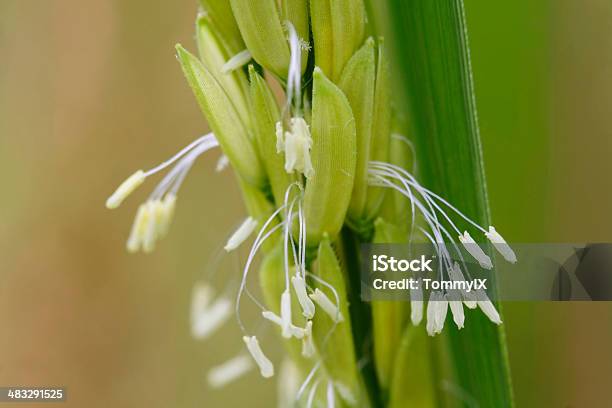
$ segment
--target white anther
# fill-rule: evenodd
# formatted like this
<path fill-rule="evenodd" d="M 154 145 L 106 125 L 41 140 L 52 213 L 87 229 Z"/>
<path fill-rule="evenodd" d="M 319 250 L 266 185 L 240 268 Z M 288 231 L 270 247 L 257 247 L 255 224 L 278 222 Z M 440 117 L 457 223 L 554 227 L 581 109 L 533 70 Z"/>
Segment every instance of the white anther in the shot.
<path fill-rule="evenodd" d="M 120 206 L 124 199 L 128 196 L 137 188 L 143 183 L 146 177 L 143 170 L 138 170 L 124 181 L 106 201 L 106 207 L 109 209 L 114 209 Z"/>
<path fill-rule="evenodd" d="M 210 369 L 207 375 L 208 384 L 213 388 L 220 388 L 236 380 L 244 375 L 253 368 L 253 361 L 248 355 L 242 354 L 229 360 L 220 365 Z"/>
<path fill-rule="evenodd" d="M 308 296 L 316 303 L 331 317 L 334 322 L 338 323 L 344 321 L 342 314 L 336 305 L 320 290 L 317 287 L 313 293 Z"/>
<path fill-rule="evenodd" d="M 232 235 L 228 240 L 224 248 L 228 252 L 232 251 L 238 247 L 250 236 L 257 226 L 258 224 L 257 220 L 251 217 L 247 217 L 244 221 Z"/>
<path fill-rule="evenodd" d="M 488 269 L 492 269 L 493 266 L 490 257 L 484 253 L 484 252 L 480 247 L 473 239 L 466 230 L 463 235 L 459 235 L 459 239 L 465 248 L 478 262 L 482 268 Z"/>
<path fill-rule="evenodd" d="M 503 257 L 505 260 L 511 263 L 516 263 L 517 259 L 514 252 L 501 235 L 497 232 L 493 226 L 489 226 L 489 231 L 484 234 Z"/>
<path fill-rule="evenodd" d="M 293 276 L 291 281 L 299 302 L 302 308 L 302 312 L 303 316 L 307 319 L 312 319 L 315 313 L 315 307 L 313 302 L 308 296 L 306 289 L 306 285 L 304 279 L 299 276 Z"/>
<path fill-rule="evenodd" d="M 224 74 L 231 72 L 245 65 L 252 59 L 252 55 L 248 49 L 246 49 L 233 56 L 222 66 L 221 71 Z"/>
<path fill-rule="evenodd" d="M 261 375 L 265 378 L 271 378 L 274 374 L 274 367 L 272 363 L 264 354 L 262 350 L 256 337 L 254 336 L 244 336 L 243 340 L 246 345 L 248 350 L 259 367 Z"/>

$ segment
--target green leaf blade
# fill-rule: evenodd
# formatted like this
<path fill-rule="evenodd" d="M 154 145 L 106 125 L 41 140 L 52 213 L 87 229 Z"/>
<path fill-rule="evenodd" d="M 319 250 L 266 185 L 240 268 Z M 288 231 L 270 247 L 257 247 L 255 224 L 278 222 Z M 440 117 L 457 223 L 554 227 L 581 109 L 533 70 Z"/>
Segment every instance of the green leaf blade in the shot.
<path fill-rule="evenodd" d="M 407 2 L 399 0 L 390 0 L 388 18 L 394 54 L 398 77 L 403 85 L 397 87 L 403 95 L 411 125 L 411 133 L 416 145 L 421 180 L 429 188 L 445 197 L 467 215 L 483 226 L 490 225 L 483 161 L 475 106 L 465 19 L 462 0 L 447 0 L 436 2 Z M 481 406 L 513 406 L 512 388 L 503 326 L 495 326 L 480 313 L 469 312 L 466 319 L 466 327 L 460 331 L 450 325 L 445 329 L 460 390 Z"/>

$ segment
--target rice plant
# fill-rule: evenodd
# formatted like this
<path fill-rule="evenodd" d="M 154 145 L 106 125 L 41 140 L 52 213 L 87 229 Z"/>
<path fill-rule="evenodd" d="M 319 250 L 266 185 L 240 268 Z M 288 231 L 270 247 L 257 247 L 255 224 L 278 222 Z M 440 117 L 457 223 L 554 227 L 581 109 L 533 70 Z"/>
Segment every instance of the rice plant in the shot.
<path fill-rule="evenodd" d="M 202 0 L 196 23 L 197 54 L 177 44 L 177 57 L 212 132 L 197 139 L 160 165 L 133 173 L 108 199 L 107 208 L 116 208 L 153 173 L 167 173 L 138 210 L 127 243 L 127 250 L 151 252 L 169 230 L 181 185 L 194 162 L 212 148 L 221 148 L 224 155 L 218 166 L 233 168 L 249 214 L 224 245 L 228 253 L 249 242 L 250 250 L 242 268 L 239 286 L 231 298 L 205 281 L 194 288 L 191 319 L 194 337 L 207 338 L 234 316 L 243 333 L 244 346 L 233 359 L 209 370 L 209 385 L 220 388 L 254 369 L 264 378 L 277 378 L 282 391 L 277 406 L 378 407 L 432 406 L 512 406 L 512 398 L 500 310 L 484 291 L 478 294 L 414 291 L 409 302 L 360 301 L 360 244 L 374 242 L 429 242 L 434 246 L 445 276 L 461 282 L 469 272 L 455 259 L 464 250 L 484 269 L 494 268 L 491 246 L 508 262 L 517 261 L 513 251 L 489 222 L 463 8 L 461 0 L 364 2 L 360 0 Z M 286 346 L 285 361 L 271 361 L 262 332 L 275 331 Z M 245 309 L 261 310 L 257 321 L 240 317 Z M 269 81 L 280 83 L 283 90 L 280 105 Z M 255 273 L 260 283 L 260 292 L 249 286 Z"/>

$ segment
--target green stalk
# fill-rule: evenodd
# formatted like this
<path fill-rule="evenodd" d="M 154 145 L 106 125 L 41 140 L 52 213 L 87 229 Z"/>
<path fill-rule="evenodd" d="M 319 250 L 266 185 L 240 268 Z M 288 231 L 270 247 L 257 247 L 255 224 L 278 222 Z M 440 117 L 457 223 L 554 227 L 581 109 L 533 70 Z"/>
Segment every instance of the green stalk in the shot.
<path fill-rule="evenodd" d="M 465 17 L 462 0 L 417 1 L 389 0 L 388 26 L 398 82 L 395 87 L 401 94 L 411 127 L 410 136 L 415 140 L 420 176 L 424 185 L 447 198 L 466 214 L 482 225 L 490 225 L 486 188 L 472 79 Z M 456 376 L 456 382 L 445 389 L 465 405 L 477 404 L 484 407 L 500 407 L 513 406 L 512 388 L 503 325 L 498 327 L 477 311 L 468 311 L 466 318 L 466 327 L 460 331 L 450 324 L 446 326 L 444 335 L 450 348 L 450 357 Z M 439 378 L 436 385 L 440 392 L 441 383 Z M 494 283 L 494 274 L 489 281 Z"/>

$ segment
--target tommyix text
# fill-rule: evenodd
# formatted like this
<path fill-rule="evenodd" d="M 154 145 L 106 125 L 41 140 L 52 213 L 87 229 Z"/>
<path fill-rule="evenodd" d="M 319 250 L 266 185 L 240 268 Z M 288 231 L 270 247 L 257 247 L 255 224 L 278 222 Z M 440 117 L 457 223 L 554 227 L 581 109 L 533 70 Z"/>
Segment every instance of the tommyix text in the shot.
<path fill-rule="evenodd" d="M 387 255 L 376 254 L 371 256 L 370 281 L 369 288 L 375 292 L 403 291 L 420 290 L 442 290 L 449 291 L 454 290 L 466 293 L 475 292 L 482 290 L 487 290 L 487 278 L 480 278 L 464 280 L 446 279 L 434 270 L 435 264 L 433 257 L 422 255 L 409 259 L 397 258 Z"/>

